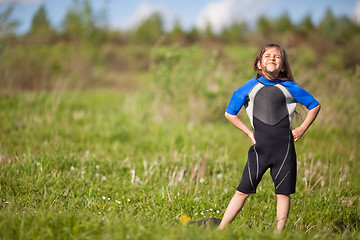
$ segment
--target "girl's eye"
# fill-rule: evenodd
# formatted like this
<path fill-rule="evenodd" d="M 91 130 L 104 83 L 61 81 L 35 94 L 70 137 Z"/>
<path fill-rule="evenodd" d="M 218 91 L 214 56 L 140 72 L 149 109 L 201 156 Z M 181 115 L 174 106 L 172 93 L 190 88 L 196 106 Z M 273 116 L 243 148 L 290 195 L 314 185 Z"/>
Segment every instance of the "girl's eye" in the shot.
<path fill-rule="evenodd" d="M 278 60 L 281 60 L 281 56 L 275 55 L 277 56 L 274 56 L 272 57 Z M 267 59 L 271 57 L 271 55 L 265 55 L 263 56 L 266 60 Z"/>

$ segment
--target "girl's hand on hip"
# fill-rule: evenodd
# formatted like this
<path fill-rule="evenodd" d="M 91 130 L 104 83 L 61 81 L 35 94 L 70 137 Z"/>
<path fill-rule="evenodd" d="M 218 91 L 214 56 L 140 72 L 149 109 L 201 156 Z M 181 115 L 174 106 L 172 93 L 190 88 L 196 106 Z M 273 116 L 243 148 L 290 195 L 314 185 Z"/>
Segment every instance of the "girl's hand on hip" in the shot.
<path fill-rule="evenodd" d="M 292 133 L 294 141 L 295 142 L 299 140 L 301 138 L 305 131 L 303 130 L 299 127 L 297 129 L 296 127 L 293 131 L 292 129 Z"/>
<path fill-rule="evenodd" d="M 319 103 L 318 105 L 309 111 L 303 123 L 298 127 L 293 130 L 292 131 L 293 138 L 295 142 L 298 141 L 307 130 L 315 119 L 321 107 Z"/>
<path fill-rule="evenodd" d="M 248 135 L 249 139 L 250 138 L 252 145 L 255 145 L 256 143 L 255 136 L 254 138 L 254 133 L 252 132 L 251 131 Z"/>

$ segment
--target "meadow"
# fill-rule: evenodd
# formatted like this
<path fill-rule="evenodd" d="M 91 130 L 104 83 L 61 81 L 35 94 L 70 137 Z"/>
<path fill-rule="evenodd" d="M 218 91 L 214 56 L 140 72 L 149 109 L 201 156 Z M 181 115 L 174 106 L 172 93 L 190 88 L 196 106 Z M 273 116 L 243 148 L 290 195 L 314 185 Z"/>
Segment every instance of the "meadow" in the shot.
<path fill-rule="evenodd" d="M 289 50 L 290 61 L 296 81 L 315 96 L 322 104 L 320 115 L 296 146 L 298 159 L 297 193 L 292 196 L 291 208 L 286 230 L 280 234 L 275 234 L 276 218 L 276 199 L 270 174 L 266 173 L 256 195 L 252 195 L 236 219 L 223 233 L 211 228 L 204 229 L 180 223 L 179 218 L 186 213 L 193 221 L 209 217 L 221 218 L 240 180 L 251 142 L 224 118 L 224 112 L 233 91 L 255 75 L 251 64 L 259 49 L 241 45 L 230 45 L 205 47 L 195 44 L 185 47 L 155 45 L 145 53 L 137 48 L 138 60 L 129 59 L 123 64 L 138 65 L 131 73 L 124 71 L 110 71 L 108 67 L 98 64 L 96 69 L 83 64 L 79 71 L 89 71 L 102 81 L 87 87 L 70 89 L 74 86 L 84 86 L 95 78 L 83 79 L 75 75 L 58 75 L 52 90 L 11 91 L 4 89 L 0 93 L 0 239 L 356 239 L 360 238 L 360 196 L 358 143 L 360 139 L 360 89 L 359 85 L 360 67 L 346 69 L 337 61 L 336 53 L 324 59 L 323 64 L 318 64 L 311 50 L 303 45 Z M 57 49 L 52 50 L 69 53 L 70 61 L 61 64 L 74 64 L 78 58 L 71 58 L 71 49 Z M 307 111 L 299 107 L 299 116 L 294 121 L 295 127 Z M 43 64 L 56 69 L 65 67 L 47 61 Z M 145 68 L 140 60 L 144 56 L 149 57 L 149 63 Z M 239 116 L 248 124 L 246 113 L 242 110 Z M 28 72 L 31 78 L 31 69 L 23 69 Z M 47 56 L 44 49 L 42 58 Z M 35 46 L 31 51 L 38 52 Z"/>

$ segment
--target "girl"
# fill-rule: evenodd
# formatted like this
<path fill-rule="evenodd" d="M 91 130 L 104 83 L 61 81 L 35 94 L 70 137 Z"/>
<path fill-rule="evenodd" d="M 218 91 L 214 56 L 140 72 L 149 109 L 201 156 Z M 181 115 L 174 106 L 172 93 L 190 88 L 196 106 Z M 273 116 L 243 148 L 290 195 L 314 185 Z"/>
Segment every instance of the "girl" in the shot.
<path fill-rule="evenodd" d="M 225 113 L 226 118 L 249 137 L 252 144 L 248 153 L 248 159 L 239 185 L 226 210 L 218 229 L 222 230 L 228 223 L 232 222 L 243 206 L 246 200 L 252 193 L 256 193 L 256 188 L 265 172 L 269 167 L 277 198 L 277 232 L 281 232 L 285 228 L 290 206 L 290 194 L 295 193 L 296 175 L 296 156 L 294 142 L 299 140 L 315 119 L 320 109 L 320 103 L 305 90 L 295 83 L 285 51 L 279 44 L 268 44 L 256 56 L 253 67 L 257 73 L 257 77 L 250 80 L 234 92 Z M 299 127 L 291 131 L 291 125 L 297 102 L 303 104 L 309 111 L 305 119 Z M 244 105 L 254 131 L 252 132 L 236 115 Z"/>

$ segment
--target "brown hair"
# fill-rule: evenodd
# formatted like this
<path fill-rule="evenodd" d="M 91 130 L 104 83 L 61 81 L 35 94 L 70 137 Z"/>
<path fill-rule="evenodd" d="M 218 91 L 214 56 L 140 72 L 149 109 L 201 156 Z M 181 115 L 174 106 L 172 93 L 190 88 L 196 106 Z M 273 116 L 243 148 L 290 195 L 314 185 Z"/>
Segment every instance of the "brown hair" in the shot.
<path fill-rule="evenodd" d="M 261 65 L 261 60 L 263 55 L 265 51 L 272 47 L 275 47 L 280 52 L 283 64 L 283 69 L 279 74 L 277 78 L 277 79 L 282 80 L 295 82 L 295 80 L 292 74 L 291 70 L 286 53 L 284 48 L 278 44 L 274 43 L 270 43 L 263 47 L 261 51 L 258 53 L 256 57 L 253 65 L 254 69 L 257 73 L 257 78 L 264 75 L 261 69 L 259 69 L 258 65 L 259 61 Z"/>

